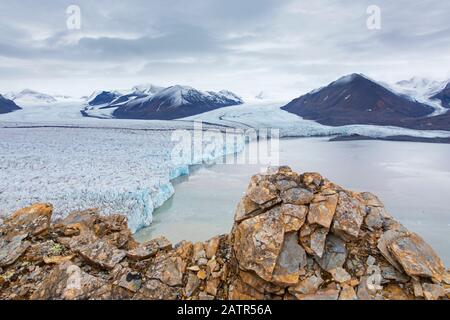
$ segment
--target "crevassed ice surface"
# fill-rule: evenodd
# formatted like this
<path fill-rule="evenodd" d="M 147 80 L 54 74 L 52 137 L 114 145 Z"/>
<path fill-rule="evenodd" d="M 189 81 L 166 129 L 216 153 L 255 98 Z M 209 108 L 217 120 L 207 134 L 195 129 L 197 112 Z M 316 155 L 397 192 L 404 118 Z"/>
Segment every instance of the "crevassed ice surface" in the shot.
<path fill-rule="evenodd" d="M 192 164 L 192 159 L 186 156 L 181 163 L 173 163 L 171 157 L 172 148 L 176 142 L 171 141 L 171 131 L 153 131 L 122 129 L 64 128 L 0 128 L 0 215 L 6 215 L 18 209 L 36 202 L 49 202 L 54 205 L 56 217 L 65 215 L 73 211 L 99 207 L 103 214 L 121 213 L 127 215 L 132 232 L 151 224 L 153 210 L 161 205 L 174 194 L 174 190 L 170 180 L 178 176 L 188 174 L 188 165 Z M 199 151 L 198 161 L 211 160 L 211 154 L 203 154 Z M 224 153 L 238 151 L 231 148 L 227 150 L 218 150 Z"/>

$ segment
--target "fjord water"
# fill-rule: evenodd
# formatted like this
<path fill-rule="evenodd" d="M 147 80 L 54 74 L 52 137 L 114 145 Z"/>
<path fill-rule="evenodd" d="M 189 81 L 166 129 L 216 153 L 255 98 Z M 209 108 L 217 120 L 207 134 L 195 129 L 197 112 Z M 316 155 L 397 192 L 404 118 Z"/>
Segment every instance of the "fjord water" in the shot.
<path fill-rule="evenodd" d="M 318 172 L 332 181 L 348 189 L 359 191 L 369 191 L 379 196 L 390 213 L 410 230 L 418 233 L 434 248 L 443 259 L 446 266 L 450 266 L 450 145 L 408 142 L 362 141 L 328 142 L 327 138 L 281 139 L 280 146 L 280 164 L 290 166 L 297 172 L 313 171 Z M 135 237 L 140 241 L 145 241 L 159 235 L 164 235 L 175 243 L 181 240 L 204 241 L 215 235 L 229 232 L 233 222 L 234 211 L 239 200 L 247 188 L 250 177 L 262 169 L 258 165 L 232 165 L 218 164 L 193 168 L 191 175 L 175 181 L 175 196 L 154 212 L 154 222 L 151 227 L 139 231 Z"/>

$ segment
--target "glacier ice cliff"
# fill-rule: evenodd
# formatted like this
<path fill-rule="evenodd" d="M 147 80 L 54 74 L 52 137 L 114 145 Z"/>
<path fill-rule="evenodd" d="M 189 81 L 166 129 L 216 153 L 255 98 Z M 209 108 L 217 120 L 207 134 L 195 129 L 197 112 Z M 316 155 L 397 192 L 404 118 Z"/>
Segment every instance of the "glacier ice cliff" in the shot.
<path fill-rule="evenodd" d="M 0 188 L 1 216 L 35 202 L 52 202 L 57 209 L 53 217 L 63 217 L 72 211 L 93 208 L 99 208 L 106 215 L 118 213 L 127 214 L 130 229 L 134 232 L 151 224 L 153 219 L 152 212 L 175 194 L 171 180 L 180 176 L 189 175 L 189 165 L 199 164 L 230 153 L 236 153 L 243 149 L 243 140 L 237 138 L 235 144 L 210 148 L 199 146 L 192 148 L 194 155 L 183 158 L 181 163 L 173 163 L 171 151 L 175 144 L 171 139 L 172 131 L 154 131 L 98 128 L 0 128 Z"/>

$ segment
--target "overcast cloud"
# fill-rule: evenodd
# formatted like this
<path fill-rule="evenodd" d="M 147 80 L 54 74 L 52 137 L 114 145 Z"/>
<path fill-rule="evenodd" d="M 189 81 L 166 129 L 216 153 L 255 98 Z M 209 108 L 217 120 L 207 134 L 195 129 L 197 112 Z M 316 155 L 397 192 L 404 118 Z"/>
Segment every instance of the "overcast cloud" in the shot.
<path fill-rule="evenodd" d="M 116 89 L 127 88 L 140 83 L 152 83 L 165 86 L 176 84 L 190 85 L 202 89 L 229 89 L 244 95 L 254 95 L 261 91 L 290 98 L 327 83 L 344 74 L 360 72 L 379 80 L 391 82 L 418 75 L 443 80 L 450 77 L 450 2 L 439 0 L 408 1 L 404 0 L 353 1 L 335 0 L 302 1 L 298 0 L 127 0 L 78 0 L 28 0 L 14 1 L 0 0 L 0 92 L 30 88 L 50 93 L 66 93 L 74 95 L 85 95 L 96 89 Z M 81 7 L 81 30 L 68 30 L 66 9 L 71 4 Z M 381 30 L 369 30 L 366 25 L 368 15 L 366 11 L 369 5 L 378 5 L 381 9 Z"/>

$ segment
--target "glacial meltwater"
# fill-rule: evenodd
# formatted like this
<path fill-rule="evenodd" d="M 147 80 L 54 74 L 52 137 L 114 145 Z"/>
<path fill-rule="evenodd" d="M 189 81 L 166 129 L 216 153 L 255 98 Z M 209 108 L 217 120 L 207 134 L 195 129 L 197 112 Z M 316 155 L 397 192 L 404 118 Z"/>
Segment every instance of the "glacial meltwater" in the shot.
<path fill-rule="evenodd" d="M 280 146 L 280 164 L 289 166 L 297 172 L 319 172 L 325 177 L 347 189 L 358 191 L 369 191 L 379 196 L 390 213 L 410 230 L 418 233 L 439 253 L 448 268 L 450 261 L 450 145 L 425 143 L 377 141 L 360 141 L 328 142 L 328 138 L 281 139 Z M 154 221 L 151 227 L 139 231 L 136 235 L 137 240 L 145 241 L 163 234 L 175 243 L 181 240 L 204 241 L 218 234 L 224 234 L 230 231 L 236 206 L 248 186 L 250 177 L 260 171 L 261 166 L 236 164 L 217 164 L 192 168 L 190 176 L 181 178 L 175 181 L 175 196 L 154 212 Z"/>

